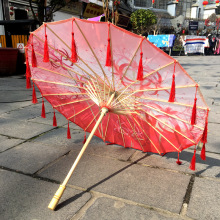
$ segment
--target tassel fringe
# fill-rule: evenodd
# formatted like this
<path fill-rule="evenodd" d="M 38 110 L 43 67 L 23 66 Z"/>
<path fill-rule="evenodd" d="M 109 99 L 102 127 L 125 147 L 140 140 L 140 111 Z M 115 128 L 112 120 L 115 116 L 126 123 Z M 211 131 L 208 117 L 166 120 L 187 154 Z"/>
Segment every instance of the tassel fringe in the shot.
<path fill-rule="evenodd" d="M 37 62 L 35 53 L 34 48 L 32 43 L 32 67 L 37 67 Z"/>
<path fill-rule="evenodd" d="M 202 148 L 200 156 L 202 160 L 206 160 L 206 156 L 205 143 L 203 144 L 203 148 Z"/>
<path fill-rule="evenodd" d="M 139 65 L 138 69 L 137 80 L 142 81 L 143 79 L 143 67 L 142 63 L 143 53 L 141 50 L 140 56 Z"/>
<path fill-rule="evenodd" d="M 178 158 L 176 162 L 179 166 L 180 165 L 183 163 L 179 160 L 179 151 L 178 153 Z"/>
<path fill-rule="evenodd" d="M 111 52 L 110 39 L 109 35 L 110 23 L 108 23 L 108 40 L 107 38 L 108 42 L 107 49 L 106 62 L 105 66 L 112 66 L 111 57 Z"/>
<path fill-rule="evenodd" d="M 45 25 L 45 35 L 44 50 L 44 55 L 43 62 L 49 62 L 49 57 L 48 44 L 46 30 L 46 23 Z"/>
<path fill-rule="evenodd" d="M 171 88 L 169 99 L 169 102 L 174 102 L 175 100 L 175 74 L 173 74 L 173 76 Z"/>
<path fill-rule="evenodd" d="M 69 122 L 68 120 L 68 124 L 67 135 L 67 139 L 71 139 L 70 127 L 69 126 Z"/>
<path fill-rule="evenodd" d="M 191 161 L 190 168 L 191 170 L 195 171 L 196 155 L 196 147 L 194 150 L 194 154 Z"/>
<path fill-rule="evenodd" d="M 191 125 L 194 125 L 196 122 L 196 106 L 197 98 L 195 98 L 194 101 L 194 105 L 192 111 L 191 121 Z"/>
<path fill-rule="evenodd" d="M 45 109 L 44 100 L 42 96 L 42 111 L 41 116 L 42 118 L 46 118 Z"/>
<path fill-rule="evenodd" d="M 27 48 L 25 52 L 26 58 L 26 88 L 29 89 L 31 88 L 31 82 L 30 77 L 31 79 L 31 73 L 29 64 L 28 55 Z"/>
<path fill-rule="evenodd" d="M 86 131 L 85 131 L 83 144 L 85 144 L 86 140 Z"/>
<path fill-rule="evenodd" d="M 34 83 L 33 84 L 32 98 L 32 103 L 34 104 L 38 103 L 37 99 L 36 94 Z"/>
<path fill-rule="evenodd" d="M 53 122 L 53 126 L 56 127 L 57 125 L 57 118 L 56 120 L 55 109 L 54 111 Z"/>
<path fill-rule="evenodd" d="M 72 35 L 71 50 L 71 60 L 73 63 L 77 62 L 78 56 L 77 57 L 76 46 L 74 37 L 73 26 L 73 21 L 76 19 L 73 19 L 72 24 Z"/>

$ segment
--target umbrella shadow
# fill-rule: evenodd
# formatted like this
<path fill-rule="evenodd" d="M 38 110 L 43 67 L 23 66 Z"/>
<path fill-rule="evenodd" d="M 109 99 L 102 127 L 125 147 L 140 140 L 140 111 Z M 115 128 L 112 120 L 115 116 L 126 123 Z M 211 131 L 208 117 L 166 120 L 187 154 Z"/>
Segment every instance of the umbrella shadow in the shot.
<path fill-rule="evenodd" d="M 146 155 L 129 164 L 117 171 L 105 178 L 96 183 L 85 190 L 86 191 L 81 192 L 66 200 L 57 205 L 56 210 L 57 211 L 62 208 L 68 205 L 74 201 L 78 199 L 84 195 L 86 193 L 90 191 L 94 188 L 110 179 L 120 173 L 132 166 L 136 164 L 145 158 L 149 156 L 147 153 Z"/>

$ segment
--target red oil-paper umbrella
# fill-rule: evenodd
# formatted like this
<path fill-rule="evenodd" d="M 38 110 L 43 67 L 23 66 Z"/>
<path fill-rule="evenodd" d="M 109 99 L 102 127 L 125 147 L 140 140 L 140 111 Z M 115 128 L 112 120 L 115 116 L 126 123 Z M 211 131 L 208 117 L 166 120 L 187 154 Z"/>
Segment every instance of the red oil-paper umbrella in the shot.
<path fill-rule="evenodd" d="M 108 144 L 112 143 L 140 150 L 144 152 L 153 152 L 162 155 L 169 152 L 178 152 L 177 164 L 182 164 L 179 160 L 179 153 L 192 145 L 195 150 L 190 167 L 195 170 L 196 147 L 201 140 L 204 145 L 202 156 L 205 159 L 205 145 L 207 141 L 208 107 L 203 98 L 198 85 L 175 59 L 169 56 L 147 40 L 147 39 L 108 23 L 83 20 L 73 18 L 62 21 L 44 24 L 32 33 L 26 48 L 26 55 L 29 60 L 34 57 L 34 66 L 30 61 L 28 70 L 32 73 L 27 74 L 41 93 L 42 99 L 49 102 L 55 110 L 64 115 L 68 121 L 67 137 L 71 138 L 69 123 L 73 122 L 90 134 L 85 143 L 70 171 L 49 205 L 50 209 L 54 210 L 64 191 L 66 185 L 74 170 L 87 147 L 93 135 L 98 137 Z"/>

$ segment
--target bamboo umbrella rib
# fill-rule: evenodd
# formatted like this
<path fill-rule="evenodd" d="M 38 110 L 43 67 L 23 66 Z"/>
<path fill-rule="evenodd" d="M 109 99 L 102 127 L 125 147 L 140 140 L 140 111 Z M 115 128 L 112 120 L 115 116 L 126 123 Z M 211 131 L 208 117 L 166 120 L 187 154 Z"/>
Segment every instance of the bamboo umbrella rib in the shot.
<path fill-rule="evenodd" d="M 139 123 L 133 116 L 134 115 L 131 115 L 132 117 L 138 125 L 142 130 L 148 139 L 154 147 L 159 154 L 161 154 L 157 147 L 156 146 L 150 138 L 146 133 L 144 129 L 143 129 Z"/>
<path fill-rule="evenodd" d="M 102 94 L 102 91 L 99 84 L 97 85 L 99 86 L 96 86 L 95 82 L 91 79 L 92 84 L 93 84 L 97 91 L 97 87 L 98 88 L 99 92 L 96 91 L 98 95 L 101 103 L 102 100 L 103 102 L 103 100 L 100 95 Z"/>
<path fill-rule="evenodd" d="M 140 109 L 149 115 L 154 118 L 158 121 L 160 122 L 171 129 L 172 130 L 176 132 L 180 135 L 192 142 L 194 144 L 196 144 L 195 141 L 192 140 L 180 132 L 174 128 L 173 128 L 163 121 L 159 119 L 151 114 L 147 112 L 142 108 Z"/>
<path fill-rule="evenodd" d="M 80 76 L 81 77 L 85 78 L 86 80 L 90 79 L 85 76 L 77 72 L 72 69 L 58 63 L 51 59 L 49 59 L 51 62 L 55 64 L 60 66 L 61 67 L 65 68 L 65 69 L 70 71 Z M 40 56 L 43 57 L 43 55 L 35 51 L 35 55 L 36 54 Z M 95 78 L 93 76 L 87 73 L 91 78 Z M 30 49 L 27 50 L 32 51 Z M 71 77 L 72 77 L 72 76 L 70 73 Z"/>
<path fill-rule="evenodd" d="M 58 105 L 54 106 L 55 108 L 58 107 L 62 106 L 76 103 L 86 101 L 91 99 L 89 97 L 88 99 L 84 99 L 71 102 L 65 103 Z"/>
<path fill-rule="evenodd" d="M 109 123 L 110 116 L 110 112 L 108 115 L 108 119 L 106 127 L 105 135 L 103 141 L 104 139 L 104 143 L 105 141 L 106 136 Z"/>
<path fill-rule="evenodd" d="M 36 68 L 44 70 L 48 72 L 49 72 L 62 76 L 66 78 L 72 79 L 76 81 L 80 82 L 84 84 L 85 82 L 74 78 L 74 77 L 67 76 L 65 75 L 52 70 L 50 70 L 46 68 L 39 66 L 36 67 Z"/>
<path fill-rule="evenodd" d="M 160 135 L 169 143 L 172 145 L 170 146 L 173 146 L 178 152 L 182 152 L 174 145 L 162 134 L 153 126 L 146 120 L 141 116 L 142 115 L 137 112 L 134 113 L 136 114 L 141 118 L 151 127 Z"/>
<path fill-rule="evenodd" d="M 66 56 L 58 50 L 49 44 L 48 43 L 48 47 L 52 48 L 52 49 L 58 53 L 63 57 L 66 59 L 67 59 L 71 62 L 72 62 L 69 57 Z M 90 74 L 84 69 L 80 66 L 75 63 L 74 65 L 76 66 L 89 76 L 91 77 L 91 74 Z M 33 33 L 35 37 L 39 40 L 44 43 L 44 40 L 40 39 L 38 36 Z M 98 77 L 97 74 L 93 71 L 92 71 L 97 78 L 98 79 L 100 79 L 99 75 Z"/>
<path fill-rule="evenodd" d="M 43 94 L 41 95 L 45 97 L 46 96 L 60 96 L 73 95 L 87 95 L 88 97 L 88 94 L 86 93 L 59 93 L 55 94 Z"/>
<path fill-rule="evenodd" d="M 103 139 L 103 131 L 102 134 L 98 125 L 98 128 L 96 129 L 98 129 L 100 134 L 102 137 Z M 95 117 L 94 113 L 91 107 L 92 106 L 89 107 L 93 116 Z M 88 105 L 90 104 L 86 101 Z M 96 120 L 95 118 L 96 122 L 98 121 Z"/>
<path fill-rule="evenodd" d="M 61 42 L 65 45 L 65 46 L 71 50 L 71 48 L 65 43 L 66 42 L 62 40 L 48 25 L 47 27 Z M 96 73 L 88 66 L 89 65 L 85 63 L 80 57 L 79 55 L 78 58 L 93 72 L 96 76 L 97 77 Z M 76 63 L 75 65 L 77 65 Z"/>
<path fill-rule="evenodd" d="M 147 91 L 155 91 L 168 90 L 172 88 L 170 87 L 165 87 L 163 88 L 148 89 L 142 90 L 135 90 L 134 92 L 129 94 L 129 95 L 124 97 L 124 98 L 120 100 L 120 102 L 124 100 L 125 100 L 137 93 Z M 178 86 L 174 87 L 177 89 L 178 87 L 179 89 L 183 88 L 196 87 L 196 85 L 188 85 L 186 86 Z M 113 103 L 113 106 L 117 105 L 117 103 L 120 103 L 118 102 L 117 101 L 114 105 Z M 122 93 L 117 97 L 119 100 L 119 97 Z M 135 95 L 134 97 L 136 97 Z"/>
<path fill-rule="evenodd" d="M 90 81 L 87 82 L 89 83 L 90 87 L 94 94 L 94 95 L 97 94 L 96 97 L 98 97 L 99 100 L 99 103 L 101 103 L 101 98 L 98 91 L 97 91 L 97 88 L 95 85 L 92 81 L 90 82 Z M 95 86 L 96 90 L 94 89 Z M 92 85 L 93 84 L 93 86 Z M 94 87 L 93 87 L 94 86 Z M 100 90 L 99 90 L 100 91 Z"/>
<path fill-rule="evenodd" d="M 118 98 L 120 98 L 121 95 L 124 94 L 127 89 L 137 82 L 139 81 L 137 80 L 131 83 L 127 86 L 124 88 L 120 90 L 117 91 L 120 92 L 121 92 L 119 96 L 114 100 L 113 105 L 114 103 L 115 102 L 116 102 Z M 170 65 L 174 63 L 174 61 L 161 67 L 153 71 L 147 75 L 142 78 L 145 78 L 150 75 L 164 68 L 165 68 Z"/>
<path fill-rule="evenodd" d="M 99 115 L 101 111 L 101 109 L 91 121 L 85 129 L 85 132 L 93 122 L 95 119 L 95 117 L 96 119 L 98 115 Z"/>
<path fill-rule="evenodd" d="M 191 125 L 191 123 L 178 117 L 174 115 L 169 114 L 165 112 L 155 108 L 151 106 L 146 105 L 140 102 L 137 102 L 141 105 L 146 106 L 146 107 L 154 110 L 158 112 L 163 113 L 163 114 L 176 119 L 185 123 Z M 202 130 L 203 130 L 205 129 L 199 126 L 195 125 L 193 126 L 196 127 Z"/>
<path fill-rule="evenodd" d="M 60 85 L 72 87 L 79 88 L 86 90 L 88 90 L 86 88 L 78 86 L 75 86 L 70 84 L 55 82 L 51 81 L 41 80 L 33 78 L 31 78 L 32 80 L 40 82 L 45 82 L 46 83 Z"/>
<path fill-rule="evenodd" d="M 120 128 L 123 141 L 124 147 L 125 145 L 125 143 L 123 131 L 121 125 L 119 114 L 118 116 L 117 114 L 119 123 Z"/>
<path fill-rule="evenodd" d="M 102 67 L 96 55 L 88 41 L 81 29 L 75 19 L 74 21 L 77 26 L 83 37 L 87 43 L 96 60 L 100 67 L 102 71 L 105 78 L 106 78 L 110 88 L 111 86 L 111 85 Z"/>
<path fill-rule="evenodd" d="M 136 138 L 138 141 L 143 151 L 144 151 L 143 147 L 136 133 L 136 132 L 131 124 L 129 119 L 128 118 L 126 114 L 125 116 L 126 118 L 129 123 L 129 124 L 132 129 L 134 134 L 135 134 Z"/>
<path fill-rule="evenodd" d="M 89 108 L 95 105 L 95 103 L 89 106 L 77 113 L 68 118 L 68 120 L 83 112 Z"/>
<path fill-rule="evenodd" d="M 167 103 L 172 104 L 183 106 L 189 107 L 193 108 L 193 105 L 186 104 L 177 102 L 170 102 L 166 100 L 158 99 L 151 98 L 145 97 L 143 97 L 139 96 L 141 97 L 135 96 L 133 96 L 133 97 L 141 99 L 151 100 L 152 101 L 163 102 Z M 196 108 L 201 109 L 207 110 L 207 108 L 199 106 L 196 106 Z"/>
<path fill-rule="evenodd" d="M 137 51 L 138 51 L 143 40 L 142 38 L 141 41 L 139 43 L 137 48 L 130 61 L 124 73 L 121 78 L 121 80 L 120 80 L 116 90 L 118 89 L 121 84 L 121 83 L 129 68 L 133 60 L 137 53 Z M 145 38 L 144 36 L 143 38 Z"/>

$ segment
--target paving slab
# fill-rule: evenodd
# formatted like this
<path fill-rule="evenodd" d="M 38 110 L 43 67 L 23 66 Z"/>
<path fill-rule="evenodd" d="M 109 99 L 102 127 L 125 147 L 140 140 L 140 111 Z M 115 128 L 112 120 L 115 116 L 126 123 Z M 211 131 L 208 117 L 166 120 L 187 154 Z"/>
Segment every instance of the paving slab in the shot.
<path fill-rule="evenodd" d="M 205 220 L 209 219 L 212 220 L 216 220 L 220 218 L 220 182 L 207 179 L 199 178 L 195 178 L 195 180 L 187 212 L 187 216 L 188 216 L 194 219 Z"/>
<path fill-rule="evenodd" d="M 208 126 L 209 133 L 208 134 L 208 151 L 218 153 L 220 153 L 220 124 L 216 123 L 209 123 Z"/>
<path fill-rule="evenodd" d="M 173 220 L 182 219 L 179 217 L 160 213 L 143 207 L 127 204 L 122 201 L 119 201 L 108 198 L 98 198 L 94 203 L 86 212 L 80 219 L 81 220 L 96 220 L 100 219 L 104 220 L 121 219 L 131 220 L 138 219 L 142 220 L 146 219 L 151 220 Z"/>
<path fill-rule="evenodd" d="M 47 208 L 48 204 L 59 186 L 55 184 L 48 182 L 38 180 L 24 175 L 6 171 L 1 169 L 0 182 L 2 187 L 0 193 L 0 206 L 1 220 L 7 220 L 11 219 L 22 220 L 28 219 L 51 220 L 67 220 L 72 218 L 75 214 L 91 197 L 89 193 L 85 193 L 81 191 L 70 188 L 67 187 L 64 194 L 60 201 L 60 205 L 57 206 L 58 211 L 53 211 Z"/>
<path fill-rule="evenodd" d="M 171 172 L 164 170 L 156 169 L 124 162 L 117 160 L 104 157 L 89 155 L 83 155 L 83 156 L 69 182 L 69 184 L 83 187 L 92 190 L 141 203 L 160 208 L 173 212 L 179 213 L 182 205 L 183 199 L 191 176 L 184 175 L 176 172 Z M 41 176 L 60 181 L 64 181 L 63 180 L 74 161 L 77 155 L 73 152 L 68 155 L 39 174 Z"/>
<path fill-rule="evenodd" d="M 16 170 L 21 171 L 25 173 L 29 173 L 33 174 L 51 162 L 55 160 L 65 154 L 71 150 L 71 148 L 66 146 L 58 146 L 60 147 L 49 145 L 45 145 L 42 143 L 37 143 L 27 142 L 6 151 L 0 154 L 0 164 L 1 166 Z"/>
<path fill-rule="evenodd" d="M 46 113 L 46 119 L 41 117 L 42 116 L 39 116 L 35 118 L 28 120 L 31 122 L 41 123 L 44 124 L 53 125 L 53 119 L 54 113 L 52 112 L 48 113 Z M 57 126 L 63 126 L 67 124 L 68 124 L 68 122 L 66 118 L 61 114 L 57 112 L 55 113 L 57 122 Z"/>
<path fill-rule="evenodd" d="M 41 124 L 33 123 L 20 120 L 18 120 L 11 118 L 1 118 L 0 116 L 0 125 L 1 123 L 0 130 L 0 134 L 12 137 L 23 139 L 29 139 L 41 134 L 52 129 L 54 129 L 53 126 L 46 125 L 42 126 Z"/>
<path fill-rule="evenodd" d="M 7 103 L 23 101 L 31 101 L 32 99 L 32 95 L 28 90 L 20 91 L 21 90 L 15 91 L 14 90 L 6 93 L 8 94 L 6 95 L 4 91 L 4 93 L 0 93 L 0 97 L 1 103 Z"/>
<path fill-rule="evenodd" d="M 196 170 L 192 171 L 189 167 L 194 153 L 193 149 L 191 150 L 184 150 L 184 151 L 180 153 L 180 160 L 183 164 L 179 165 L 176 163 L 177 159 L 177 153 L 175 152 L 166 154 L 163 157 L 157 154 L 152 154 L 148 153 L 148 154 L 141 152 L 137 151 L 131 158 L 132 162 L 133 161 L 139 160 L 141 157 L 142 159 L 137 163 L 149 166 L 169 169 L 190 174 L 194 174 L 194 173 L 203 177 L 220 177 L 220 155 L 218 154 L 210 153 L 206 152 L 206 159 L 205 161 L 200 158 L 200 155 L 201 151 L 197 150 L 196 159 Z M 209 144 L 207 144 L 205 149 L 209 150 Z"/>
<path fill-rule="evenodd" d="M 1 103 L 1 100 L 0 102 L 0 106 L 1 104 L 0 111 L 0 116 L 5 113 L 8 112 L 10 112 L 16 109 L 28 106 L 30 105 L 30 101 L 17 102 L 13 103 Z"/>
<path fill-rule="evenodd" d="M 69 146 L 69 147 L 73 146 L 74 148 L 76 147 L 80 150 L 83 145 L 84 135 L 85 134 L 80 131 L 70 130 L 71 134 L 71 139 L 67 139 L 67 130 L 66 128 L 58 127 L 53 130 L 42 135 L 32 140 L 33 143 L 42 143 L 46 145 L 58 146 Z M 45 124 L 44 126 L 46 126 Z"/>
<path fill-rule="evenodd" d="M 15 146 L 23 142 L 25 141 L 20 139 L 11 138 L 4 136 L 0 135 L 0 152 L 2 152 Z"/>

